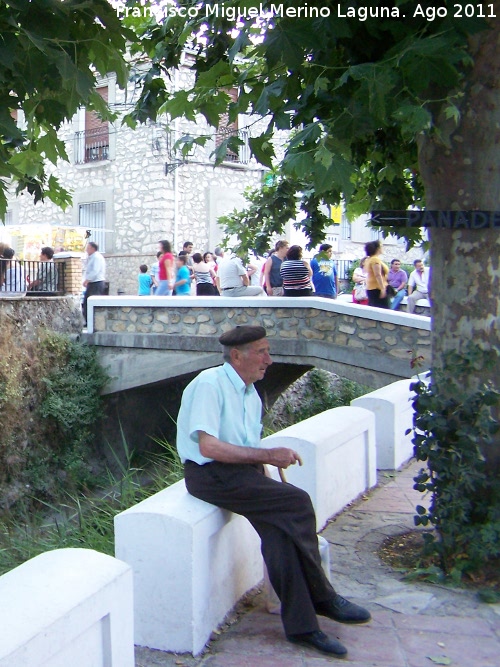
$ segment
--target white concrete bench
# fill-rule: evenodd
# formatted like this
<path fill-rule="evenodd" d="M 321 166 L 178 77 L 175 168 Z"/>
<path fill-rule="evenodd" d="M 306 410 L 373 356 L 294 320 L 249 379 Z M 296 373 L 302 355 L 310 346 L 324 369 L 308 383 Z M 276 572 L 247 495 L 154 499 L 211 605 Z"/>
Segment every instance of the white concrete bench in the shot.
<path fill-rule="evenodd" d="M 261 444 L 266 447 L 286 447 L 296 450 L 303 460 L 303 466 L 290 466 L 285 472 L 287 481 L 307 491 L 311 497 L 316 513 L 318 530 L 322 529 L 330 517 L 340 511 L 359 495 L 376 484 L 375 421 L 373 413 L 360 407 L 339 407 L 324 412 L 287 428 L 264 439 Z M 279 479 L 277 468 L 269 467 L 273 477 Z"/>
<path fill-rule="evenodd" d="M 63 549 L 43 553 L 0 577 L 0 667 L 134 667 L 132 573 L 129 566 L 109 556 L 87 549 Z"/>
<path fill-rule="evenodd" d="M 352 400 L 350 405 L 372 411 L 375 417 L 375 434 L 377 465 L 377 469 L 396 469 L 413 456 L 412 433 L 406 435 L 406 431 L 412 427 L 414 413 L 411 400 L 414 395 L 410 390 L 410 386 L 416 379 L 409 379 L 396 382 Z"/>
<path fill-rule="evenodd" d="M 168 651 L 200 653 L 214 630 L 245 592 L 263 579 L 263 565 L 258 536 L 247 520 L 190 496 L 183 480 L 115 516 L 115 555 L 132 566 L 134 577 L 135 641 L 137 645 Z M 286 446 L 295 448 L 304 460 L 304 466 L 287 469 L 287 478 L 310 493 L 318 515 L 318 527 L 323 526 L 329 518 L 357 496 L 376 483 L 375 450 L 375 421 L 372 413 L 360 408 L 345 407 L 328 411 L 263 440 L 263 446 Z M 279 471 L 271 467 L 276 477 Z"/>
<path fill-rule="evenodd" d="M 429 300 L 425 298 L 421 298 L 416 303 L 416 314 L 420 314 L 429 315 L 430 313 L 431 304 Z M 406 295 L 401 301 L 401 305 L 405 307 L 405 313 L 408 299 Z"/>
<path fill-rule="evenodd" d="M 168 651 L 201 653 L 212 632 L 245 593 L 263 579 L 263 565 L 258 535 L 246 519 L 189 496 L 183 480 L 115 516 L 115 555 L 132 566 L 134 578 L 135 640 L 137 645 Z"/>
<path fill-rule="evenodd" d="M 431 305 L 430 301 L 427 299 L 420 299 L 416 302 L 416 306 L 422 314 L 428 315 L 430 311 Z M 342 302 L 349 303 L 353 303 L 352 296 L 352 292 L 347 291 L 337 296 L 338 300 Z M 406 295 L 401 301 L 401 305 L 405 306 L 405 310 L 399 312 L 405 312 L 408 298 Z"/>

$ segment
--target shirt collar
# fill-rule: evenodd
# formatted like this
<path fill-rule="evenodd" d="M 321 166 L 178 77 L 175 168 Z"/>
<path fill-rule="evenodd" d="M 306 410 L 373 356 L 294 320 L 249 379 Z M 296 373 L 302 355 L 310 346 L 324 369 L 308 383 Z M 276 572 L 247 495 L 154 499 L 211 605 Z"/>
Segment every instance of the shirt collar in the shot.
<path fill-rule="evenodd" d="M 238 392 L 249 393 L 256 390 L 255 389 L 253 384 L 247 386 L 243 380 L 233 367 L 227 362 L 225 362 L 222 367 L 222 368 L 228 377 L 231 383 Z"/>

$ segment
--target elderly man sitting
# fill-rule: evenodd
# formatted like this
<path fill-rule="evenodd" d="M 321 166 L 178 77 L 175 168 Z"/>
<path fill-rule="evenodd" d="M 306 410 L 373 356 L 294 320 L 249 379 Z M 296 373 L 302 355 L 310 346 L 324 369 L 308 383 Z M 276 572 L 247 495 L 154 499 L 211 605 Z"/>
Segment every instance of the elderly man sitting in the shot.
<path fill-rule="evenodd" d="M 363 623 L 370 620 L 370 612 L 338 595 L 332 587 L 322 569 L 316 532 L 316 520 L 310 497 L 306 492 L 290 484 L 277 482 L 265 474 L 265 463 L 284 468 L 301 462 L 296 451 L 284 447 L 262 448 L 260 442 L 262 404 L 253 383 L 262 379 L 271 362 L 265 328 L 258 326 L 240 326 L 222 335 L 219 340 L 224 347 L 223 355 L 224 365 L 201 372 L 185 389 L 177 422 L 177 449 L 184 464 L 186 488 L 193 496 L 246 517 L 260 536 L 262 552 L 272 585 L 281 602 L 281 616 L 288 641 L 308 646 L 329 654 L 344 656 L 348 650 L 337 640 L 329 637 L 320 630 L 317 615 L 322 615 L 342 623 Z"/>

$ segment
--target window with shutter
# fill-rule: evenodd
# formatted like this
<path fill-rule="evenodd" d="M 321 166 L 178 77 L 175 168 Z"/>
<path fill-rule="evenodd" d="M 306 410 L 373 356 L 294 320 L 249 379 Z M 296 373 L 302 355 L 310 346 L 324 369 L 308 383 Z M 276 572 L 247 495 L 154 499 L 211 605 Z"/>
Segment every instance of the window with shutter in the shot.
<path fill-rule="evenodd" d="M 237 119 L 230 123 L 228 113 L 224 113 L 220 117 L 218 132 L 215 135 L 215 146 L 216 150 L 229 136 L 238 136 L 238 123 Z M 234 162 L 239 162 L 239 153 L 228 149 L 226 153 L 225 161 Z M 233 102 L 237 101 L 238 95 L 237 88 L 227 89 L 226 91 Z"/>
<path fill-rule="evenodd" d="M 85 115 L 85 137 L 84 162 L 102 161 L 109 159 L 109 123 L 100 119 L 98 115 L 93 111 L 86 110 Z M 108 102 L 108 86 L 103 86 L 96 89 L 104 100 Z"/>

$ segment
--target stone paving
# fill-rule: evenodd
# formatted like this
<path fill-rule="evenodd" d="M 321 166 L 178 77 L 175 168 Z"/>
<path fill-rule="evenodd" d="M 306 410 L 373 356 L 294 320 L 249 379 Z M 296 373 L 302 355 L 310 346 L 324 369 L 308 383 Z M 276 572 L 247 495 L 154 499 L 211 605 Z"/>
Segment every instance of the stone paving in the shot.
<path fill-rule="evenodd" d="M 414 462 L 397 473 L 381 473 L 379 485 L 331 520 L 321 534 L 329 541 L 333 584 L 340 593 L 370 609 L 373 619 L 369 624 L 358 626 L 341 625 L 327 619 L 321 619 L 321 627 L 327 634 L 339 638 L 349 651 L 342 663 L 354 667 L 431 667 L 435 665 L 448 665 L 452 667 L 500 667 L 500 604 L 490 605 L 480 602 L 474 592 L 417 582 L 406 582 L 400 574 L 381 562 L 376 551 L 386 537 L 401 534 L 412 529 L 415 504 L 424 504 L 421 494 L 413 490 L 413 478 L 421 464 Z M 284 636 L 279 616 L 266 612 L 264 594 L 254 590 L 237 608 L 200 656 L 178 655 L 136 647 L 136 667 L 321 667 L 338 659 L 288 643 Z"/>

